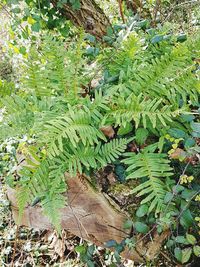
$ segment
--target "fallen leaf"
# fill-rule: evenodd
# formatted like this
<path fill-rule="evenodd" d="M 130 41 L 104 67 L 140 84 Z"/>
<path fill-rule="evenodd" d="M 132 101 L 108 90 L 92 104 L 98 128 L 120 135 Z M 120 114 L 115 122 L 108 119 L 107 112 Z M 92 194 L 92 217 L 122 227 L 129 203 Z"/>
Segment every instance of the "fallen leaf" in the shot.
<path fill-rule="evenodd" d="M 115 132 L 112 126 L 104 126 L 99 129 L 104 133 L 104 134 L 106 137 L 113 138 L 115 134 Z"/>

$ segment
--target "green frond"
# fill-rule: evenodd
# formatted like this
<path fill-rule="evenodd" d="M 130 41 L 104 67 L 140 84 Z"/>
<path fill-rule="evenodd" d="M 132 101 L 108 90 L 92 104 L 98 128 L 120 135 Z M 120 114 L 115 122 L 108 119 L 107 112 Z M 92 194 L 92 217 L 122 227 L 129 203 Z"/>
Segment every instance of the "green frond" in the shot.
<path fill-rule="evenodd" d="M 127 144 L 131 141 L 125 138 L 120 138 L 122 139 L 114 139 L 108 143 L 102 145 L 98 153 L 99 154 L 98 159 L 104 166 L 108 163 L 114 162 L 117 158 L 119 158 L 126 149 L 127 148 Z"/>
<path fill-rule="evenodd" d="M 15 90 L 15 86 L 13 82 L 9 82 L 5 80 L 1 80 L 0 78 L 0 96 L 1 98 L 6 96 L 10 96 Z M 1 105 L 1 101 L 0 99 L 0 103 Z"/>
<path fill-rule="evenodd" d="M 134 121 L 136 129 L 141 123 L 144 128 L 148 128 L 149 122 L 154 129 L 159 125 L 166 126 L 168 122 L 172 122 L 173 118 L 177 116 L 183 112 L 179 109 L 175 110 L 170 106 L 162 104 L 163 100 L 161 99 L 157 100 L 156 98 L 152 100 L 147 98 L 147 100 L 141 93 L 138 97 L 132 94 L 126 99 L 122 98 L 117 98 L 109 115 L 114 119 L 116 125 L 121 125 L 125 127 L 127 122 Z"/>
<path fill-rule="evenodd" d="M 46 194 L 44 199 L 41 203 L 42 207 L 43 207 L 44 213 L 50 220 L 50 221 L 54 227 L 55 225 L 55 227 L 59 234 L 61 234 L 61 213 L 60 209 L 64 208 L 65 206 L 65 199 L 63 195 L 59 194 L 52 194 L 52 196 L 49 192 L 49 194 Z"/>
<path fill-rule="evenodd" d="M 87 113 L 80 110 L 75 113 L 72 111 L 68 112 L 65 116 L 60 116 L 56 119 L 49 121 L 44 127 L 45 129 L 42 135 L 44 135 L 44 141 L 47 143 L 49 156 L 52 157 L 58 155 L 63 151 L 64 141 L 69 140 L 75 148 L 80 140 L 84 145 L 98 143 L 98 139 L 106 140 L 105 137 L 101 131 L 93 126 L 92 125 L 92 120 L 91 115 Z"/>
<path fill-rule="evenodd" d="M 92 118 L 95 122 L 99 123 L 103 118 L 104 113 L 108 112 L 109 110 L 108 103 L 109 105 L 109 100 L 108 96 L 104 96 L 101 90 L 97 91 L 97 89 L 94 94 L 94 99 L 91 101 L 89 97 L 84 99 L 87 101 L 85 102 L 83 108 L 85 111 L 90 113 Z"/>
<path fill-rule="evenodd" d="M 158 213 L 162 210 L 164 203 L 164 198 L 167 192 L 164 181 L 162 179 L 169 176 L 173 175 L 172 169 L 169 165 L 170 161 L 167 158 L 165 154 L 151 153 L 145 152 L 137 154 L 131 153 L 126 153 L 124 154 L 127 158 L 122 161 L 129 166 L 127 169 L 128 177 L 127 175 L 126 179 L 132 179 L 147 178 L 147 180 L 136 187 L 132 191 L 132 193 L 137 193 L 137 197 L 144 197 L 141 204 L 147 203 L 151 203 L 149 209 L 150 213 L 154 208 Z"/>
<path fill-rule="evenodd" d="M 26 134 L 33 125 L 34 120 L 34 116 L 33 112 L 29 109 L 29 104 L 26 100 L 21 97 L 17 95 L 11 95 L 13 96 L 8 96 L 4 97 L 1 101 L 3 106 L 4 106 L 5 110 L 0 128 L 1 129 L 0 134 L 0 139 L 4 139 L 6 138 L 18 136 L 24 134 Z"/>
<path fill-rule="evenodd" d="M 88 170 L 93 169 L 93 170 L 98 169 L 104 167 L 109 163 L 113 162 L 120 157 L 122 153 L 126 150 L 127 145 L 130 140 L 123 138 L 119 139 L 114 139 L 107 143 L 102 145 L 98 144 L 96 147 L 92 146 L 84 146 L 83 144 L 79 144 L 77 147 L 69 146 L 69 144 L 66 150 L 56 158 L 54 160 L 54 166 L 51 168 L 56 172 L 59 168 L 64 172 L 69 172 L 70 176 L 76 176 L 79 172 L 81 175 L 84 171 L 84 167 Z"/>
<path fill-rule="evenodd" d="M 66 192 L 66 185 L 64 179 L 64 173 L 60 173 L 57 169 L 57 173 L 51 171 L 54 164 L 51 160 L 45 159 L 42 160 L 36 164 L 36 159 L 38 160 L 37 155 L 35 159 L 32 159 L 33 164 L 27 163 L 20 171 L 21 178 L 21 182 L 26 181 L 26 185 L 19 186 L 18 200 L 19 210 L 22 212 L 27 203 L 32 203 L 34 199 L 40 199 L 41 204 L 43 208 L 44 212 L 49 218 L 52 223 L 59 232 L 60 230 L 61 220 L 60 209 L 64 207 L 66 200 L 62 193 Z"/>
<path fill-rule="evenodd" d="M 26 183 L 25 184 L 21 185 L 23 186 L 17 187 L 16 193 L 17 201 L 18 211 L 19 209 L 18 218 L 18 223 L 20 223 L 23 215 L 24 210 L 26 206 L 30 200 L 30 190 L 29 185 L 28 187 Z"/>
<path fill-rule="evenodd" d="M 76 103 L 82 90 L 82 86 L 86 84 L 88 79 L 82 75 L 83 72 L 84 60 L 82 56 L 83 50 L 81 44 L 83 40 L 83 37 L 80 37 L 76 47 L 70 46 L 66 49 L 63 42 L 55 39 L 50 36 L 46 36 L 38 49 L 36 45 L 31 48 L 30 56 L 31 58 L 27 60 L 24 67 L 25 71 L 24 70 L 25 75 L 21 78 L 21 82 L 24 88 L 30 92 L 35 93 L 37 97 L 52 96 L 63 96 L 63 98 L 67 99 L 69 103 L 73 104 Z M 40 53 L 37 52 L 39 48 Z"/>

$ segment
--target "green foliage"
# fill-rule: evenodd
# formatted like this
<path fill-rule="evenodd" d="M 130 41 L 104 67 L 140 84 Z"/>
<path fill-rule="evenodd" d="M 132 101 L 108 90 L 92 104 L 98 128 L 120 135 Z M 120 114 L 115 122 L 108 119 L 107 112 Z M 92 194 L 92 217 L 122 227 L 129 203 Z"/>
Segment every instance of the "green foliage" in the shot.
<path fill-rule="evenodd" d="M 172 169 L 169 165 L 170 161 L 167 159 L 165 154 L 151 153 L 145 152 L 137 154 L 129 153 L 125 153 L 126 159 L 123 160 L 124 163 L 128 165 L 127 171 L 129 174 L 126 179 L 137 179 L 147 177 L 146 181 L 142 183 L 132 190 L 132 193 L 137 193 L 137 197 L 147 195 L 142 201 L 141 204 L 145 204 L 146 203 L 151 202 L 149 209 L 150 213 L 154 208 L 156 213 L 162 211 L 164 207 L 164 200 L 167 190 L 164 181 L 161 179 L 173 175 Z"/>
<path fill-rule="evenodd" d="M 161 232 L 166 226 L 175 227 L 175 219 L 179 222 L 181 229 L 189 229 L 193 224 L 193 212 L 185 207 L 198 190 L 198 182 L 193 191 L 184 186 L 176 187 L 183 169 L 187 168 L 185 163 L 171 157 L 177 148 L 181 148 L 186 156 L 192 156 L 197 153 L 196 142 L 199 132 L 199 119 L 195 116 L 198 108 L 198 97 L 199 91 L 198 68 L 193 60 L 198 54 L 199 38 L 178 44 L 174 41 L 163 41 L 161 45 L 153 44 L 148 34 L 142 34 L 143 42 L 135 33 L 126 39 L 118 51 L 114 48 L 104 49 L 105 54 L 99 56 L 99 61 L 108 62 L 102 79 L 97 88 L 91 90 L 89 85 L 93 77 L 88 65 L 92 62 L 85 52 L 84 34 L 80 31 L 80 36 L 77 41 L 65 40 L 59 37 L 43 36 L 32 44 L 28 58 L 23 61 L 23 74 L 20 78 L 18 90 L 5 89 L 2 94 L 1 105 L 5 110 L 0 129 L 0 138 L 4 140 L 9 137 L 20 137 L 25 134 L 28 140 L 33 139 L 35 144 L 19 144 L 18 151 L 24 155 L 26 164 L 20 171 L 20 179 L 16 183 L 18 203 L 21 217 L 24 208 L 28 203 L 33 205 L 39 201 L 45 213 L 60 233 L 61 229 L 60 221 L 61 217 L 60 210 L 65 204 L 66 200 L 63 193 L 67 190 L 66 172 L 75 179 L 77 175 L 90 174 L 110 164 L 116 164 L 116 172 L 127 179 L 136 179 L 136 184 L 131 193 L 139 198 L 140 205 L 136 213 L 137 221 L 132 224 L 136 231 L 144 234 L 149 231 L 151 223 L 157 224 Z M 110 141 L 101 128 L 105 126 L 111 126 L 115 134 Z M 190 257 L 190 253 L 180 254 L 176 249 L 176 253 L 183 263 Z M 191 245 L 196 246 L 194 239 L 188 234 L 184 239 Z M 110 52 L 114 51 L 116 56 L 111 61 L 108 57 Z M 118 244 L 117 253 L 122 250 L 122 245 Z M 192 249 L 198 255 L 198 246 Z M 173 250 L 177 240 L 173 240 Z M 189 178 L 194 173 L 188 173 Z M 182 237 L 177 242 L 183 241 Z"/>

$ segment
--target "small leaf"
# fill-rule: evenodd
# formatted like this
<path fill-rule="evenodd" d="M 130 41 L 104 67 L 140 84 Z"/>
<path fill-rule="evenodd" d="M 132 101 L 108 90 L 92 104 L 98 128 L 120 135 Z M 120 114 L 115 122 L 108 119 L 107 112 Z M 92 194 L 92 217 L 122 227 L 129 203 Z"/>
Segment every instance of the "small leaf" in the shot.
<path fill-rule="evenodd" d="M 114 247 L 118 246 L 117 245 L 117 242 L 114 240 L 110 240 L 105 243 L 105 247 L 109 248 Z"/>
<path fill-rule="evenodd" d="M 182 259 L 182 250 L 179 248 L 175 248 L 174 250 L 174 254 L 176 258 L 180 263 Z"/>
<path fill-rule="evenodd" d="M 171 136 L 177 139 L 182 138 L 183 138 L 187 135 L 186 134 L 184 131 L 177 128 L 171 128 L 168 132 Z"/>
<path fill-rule="evenodd" d="M 138 209 L 136 213 L 137 218 L 138 217 L 142 217 L 146 214 L 148 213 L 148 208 L 149 208 L 147 204 L 143 204 L 145 205 L 141 205 Z"/>
<path fill-rule="evenodd" d="M 128 220 L 124 223 L 123 228 L 125 229 L 129 229 L 133 226 L 133 222 L 130 220 Z"/>
<path fill-rule="evenodd" d="M 195 256 L 200 257 L 200 246 L 198 245 L 197 245 L 193 247 L 193 253 L 194 251 Z"/>
<path fill-rule="evenodd" d="M 189 234 L 186 234 L 186 238 L 189 243 L 193 245 L 196 243 L 196 239 L 193 235 Z"/>
<path fill-rule="evenodd" d="M 87 260 L 87 267 L 95 267 L 95 265 L 93 261 L 89 260 Z"/>
<path fill-rule="evenodd" d="M 148 130 L 144 128 L 138 128 L 136 131 L 135 136 L 136 134 L 135 138 L 136 142 L 140 145 L 144 144 L 149 134 Z"/>
<path fill-rule="evenodd" d="M 200 136 L 200 123 L 196 123 L 192 121 L 191 124 L 190 124 L 193 131 L 192 134 L 193 137 L 195 137 L 199 138 Z"/>
<path fill-rule="evenodd" d="M 81 246 L 76 246 L 75 249 L 75 251 L 81 254 L 85 254 L 86 252 L 86 247 L 83 245 L 79 245 Z"/>
<path fill-rule="evenodd" d="M 32 31 L 37 32 L 41 31 L 40 30 L 40 24 L 41 23 L 37 22 L 33 24 L 32 25 L 31 27 Z"/>
<path fill-rule="evenodd" d="M 133 125 L 130 123 L 126 123 L 126 126 L 125 127 L 121 126 L 120 127 L 117 133 L 119 135 L 125 135 L 132 131 L 133 129 Z"/>
<path fill-rule="evenodd" d="M 175 239 L 176 242 L 182 244 L 188 244 L 188 243 L 185 237 L 183 236 L 177 236 Z"/>
<path fill-rule="evenodd" d="M 28 17 L 27 22 L 32 25 L 36 22 L 32 17 Z"/>
<path fill-rule="evenodd" d="M 13 9 L 12 8 L 11 12 L 19 14 L 21 11 L 22 10 L 18 7 L 17 7 Z"/>
<path fill-rule="evenodd" d="M 142 233 L 147 233 L 149 229 L 149 227 L 145 224 L 141 222 L 136 222 L 134 225 L 137 232 Z"/>
<path fill-rule="evenodd" d="M 183 42 L 187 40 L 187 35 L 185 34 L 180 34 L 177 38 L 177 42 Z"/>
<path fill-rule="evenodd" d="M 169 203 L 171 200 L 172 202 L 172 200 L 174 196 L 171 192 L 167 192 L 164 199 L 164 203 Z"/>
<path fill-rule="evenodd" d="M 192 250 L 192 248 L 187 248 L 182 250 L 182 254 L 181 263 L 185 263 L 188 262 L 191 256 Z"/>
<path fill-rule="evenodd" d="M 174 245 L 174 241 L 170 239 L 170 240 L 167 241 L 166 246 L 169 248 L 173 246 Z"/>
<path fill-rule="evenodd" d="M 185 148 L 189 148 L 194 146 L 195 144 L 195 140 L 192 138 L 187 138 L 184 144 Z"/>
<path fill-rule="evenodd" d="M 161 35 L 156 35 L 152 38 L 151 43 L 154 44 L 160 42 L 163 40 L 163 36 Z"/>
<path fill-rule="evenodd" d="M 189 209 L 183 212 L 181 217 L 180 219 L 180 223 L 183 227 L 188 228 L 193 225 L 194 220 Z"/>

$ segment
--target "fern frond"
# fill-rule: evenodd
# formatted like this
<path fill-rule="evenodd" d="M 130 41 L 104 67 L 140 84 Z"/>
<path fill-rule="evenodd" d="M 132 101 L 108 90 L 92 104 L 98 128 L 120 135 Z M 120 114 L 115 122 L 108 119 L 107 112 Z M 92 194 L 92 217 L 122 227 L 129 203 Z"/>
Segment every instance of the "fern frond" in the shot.
<path fill-rule="evenodd" d="M 89 97 L 87 98 L 85 98 L 86 104 L 85 102 L 83 108 L 86 112 L 90 112 L 92 118 L 95 122 L 99 123 L 103 118 L 103 114 L 109 111 L 108 102 L 109 104 L 109 98 L 108 96 L 104 96 L 101 90 L 97 91 L 96 89 L 95 92 L 94 99 L 91 101 Z"/>
<path fill-rule="evenodd" d="M 63 195 L 59 194 L 46 194 L 44 199 L 41 203 L 42 207 L 43 207 L 44 213 L 50 220 L 50 221 L 54 227 L 55 225 L 55 227 L 59 234 L 61 234 L 61 213 L 60 209 L 64 208 L 65 206 L 65 199 Z"/>
<path fill-rule="evenodd" d="M 108 143 L 102 145 L 98 153 L 99 154 L 98 159 L 103 165 L 104 166 L 109 163 L 113 162 L 122 155 L 122 154 L 125 150 L 127 146 L 127 144 L 131 141 L 125 138 L 120 138 L 122 139 L 114 139 Z"/>
<path fill-rule="evenodd" d="M 6 96 L 10 96 L 14 91 L 15 90 L 15 86 L 13 82 L 9 82 L 5 80 L 1 80 L 0 78 L 0 96 L 1 98 Z M 1 104 L 1 99 L 0 102 Z"/>
<path fill-rule="evenodd" d="M 146 195 L 146 197 L 142 200 L 141 204 L 148 203 L 146 202 L 151 202 L 149 209 L 150 213 L 154 208 L 159 213 L 162 209 L 164 204 L 164 198 L 167 192 L 167 190 L 163 181 L 162 178 L 167 177 L 173 175 L 172 169 L 169 165 L 169 160 L 167 159 L 165 154 L 149 153 L 145 151 L 145 152 L 137 154 L 131 153 L 125 153 L 126 159 L 123 160 L 124 163 L 128 165 L 127 171 L 128 175 L 126 179 L 137 179 L 147 177 L 148 180 L 138 186 L 132 190 L 132 193 L 137 193 L 137 197 Z"/>
<path fill-rule="evenodd" d="M 119 139 L 114 139 L 107 143 L 102 145 L 98 144 L 96 147 L 90 146 L 86 146 L 86 147 L 82 144 L 80 144 L 76 147 L 70 146 L 68 145 L 67 149 L 54 160 L 54 166 L 51 166 L 55 173 L 59 168 L 62 169 L 63 173 L 67 171 L 69 172 L 70 176 L 76 176 L 79 172 L 81 175 L 84 171 L 84 167 L 88 170 L 93 169 L 93 170 L 98 169 L 104 167 L 109 163 L 113 162 L 120 157 L 125 150 L 129 141 L 128 139 L 123 138 Z"/>
<path fill-rule="evenodd" d="M 121 125 L 125 127 L 127 122 L 134 121 L 136 128 L 139 126 L 140 122 L 144 128 L 148 128 L 148 124 L 150 123 L 154 129 L 157 125 L 161 125 L 166 126 L 168 122 L 172 122 L 172 119 L 182 113 L 181 109 L 173 110 L 171 106 L 166 105 L 162 105 L 162 99 L 157 100 L 157 99 L 152 100 L 150 99 L 146 99 L 141 93 L 138 97 L 132 94 L 126 99 L 122 98 L 118 98 L 115 102 L 114 106 L 110 114 L 113 119 L 117 125 Z"/>
<path fill-rule="evenodd" d="M 41 199 L 41 204 L 44 210 L 44 212 L 49 218 L 52 223 L 59 232 L 60 230 L 61 220 L 60 209 L 64 207 L 66 201 L 62 194 L 66 191 L 66 185 L 64 181 L 64 174 L 57 171 L 57 174 L 53 173 L 51 169 L 53 164 L 55 163 L 50 160 L 45 159 L 40 162 L 36 164 L 34 159 L 32 159 L 33 164 L 30 164 L 30 159 L 28 164 L 26 164 L 20 171 L 21 179 L 21 183 L 25 178 L 26 184 L 19 187 L 18 202 L 20 212 L 23 211 L 26 204 L 33 202 L 33 199 L 37 198 Z M 23 193 L 25 187 L 25 191 L 23 195 Z"/>
<path fill-rule="evenodd" d="M 75 114 L 72 110 L 64 116 L 58 117 L 57 119 L 50 121 L 44 126 L 45 130 L 42 134 L 46 134 L 47 137 L 45 141 L 48 145 L 48 152 L 50 157 L 54 156 L 59 155 L 59 153 L 63 151 L 64 141 L 69 140 L 75 148 L 80 140 L 84 145 L 88 144 L 93 145 L 94 143 L 98 143 L 98 139 L 106 140 L 105 137 L 101 131 L 92 125 L 91 115 L 86 113 L 82 111 L 77 111 Z"/>
<path fill-rule="evenodd" d="M 163 55 L 159 58 L 152 59 L 151 63 L 144 63 L 139 66 L 138 70 L 133 70 L 133 75 L 134 79 L 130 83 L 130 87 L 135 94 L 144 93 L 152 97 L 160 97 L 167 98 L 169 103 L 173 103 L 173 99 L 169 93 L 169 91 L 174 90 L 176 95 L 183 97 L 186 101 L 186 97 L 197 100 L 199 89 L 195 81 L 195 76 L 192 71 L 194 65 L 190 51 L 186 44 L 180 44 L 173 48 L 171 52 L 167 54 Z"/>
<path fill-rule="evenodd" d="M 20 223 L 23 215 L 24 210 L 27 204 L 30 200 L 30 192 L 31 194 L 29 186 L 26 185 L 28 184 L 23 184 L 22 186 L 18 187 L 17 186 L 16 194 L 18 210 L 19 211 L 18 216 L 18 223 Z"/>

